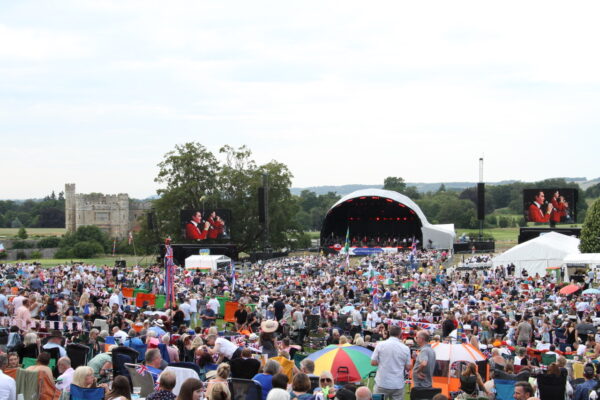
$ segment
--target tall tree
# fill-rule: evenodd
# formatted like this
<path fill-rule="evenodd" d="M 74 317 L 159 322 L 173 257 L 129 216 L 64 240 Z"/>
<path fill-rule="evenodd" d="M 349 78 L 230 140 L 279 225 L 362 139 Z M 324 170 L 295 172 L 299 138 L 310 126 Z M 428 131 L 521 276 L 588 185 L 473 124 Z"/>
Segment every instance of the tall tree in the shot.
<path fill-rule="evenodd" d="M 384 179 L 384 185 L 383 189 L 388 190 L 396 191 L 403 194 L 406 188 L 406 183 L 402 177 L 391 177 L 391 176 Z"/>
<path fill-rule="evenodd" d="M 600 199 L 597 199 L 588 210 L 581 232 L 580 251 L 583 253 L 600 253 Z"/>

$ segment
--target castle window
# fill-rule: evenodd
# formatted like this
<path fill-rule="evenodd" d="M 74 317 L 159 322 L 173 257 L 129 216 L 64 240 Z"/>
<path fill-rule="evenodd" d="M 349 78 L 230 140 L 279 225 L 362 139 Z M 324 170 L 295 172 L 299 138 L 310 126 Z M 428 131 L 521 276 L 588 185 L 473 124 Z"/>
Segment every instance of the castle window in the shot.
<path fill-rule="evenodd" d="M 108 212 L 96 212 L 95 214 L 95 218 L 97 222 L 108 222 L 110 219 L 110 213 Z"/>

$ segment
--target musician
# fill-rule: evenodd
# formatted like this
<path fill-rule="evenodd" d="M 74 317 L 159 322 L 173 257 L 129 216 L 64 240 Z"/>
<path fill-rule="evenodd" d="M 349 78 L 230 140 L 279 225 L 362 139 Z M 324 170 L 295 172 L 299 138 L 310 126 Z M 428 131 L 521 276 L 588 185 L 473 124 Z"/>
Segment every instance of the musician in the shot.
<path fill-rule="evenodd" d="M 217 215 L 215 211 L 212 211 L 207 221 L 210 225 L 209 224 L 208 239 L 216 239 L 222 235 L 224 231 L 224 226 L 225 224 L 221 217 Z"/>
<path fill-rule="evenodd" d="M 540 191 L 534 196 L 534 200 L 529 207 L 528 212 L 528 222 L 535 222 L 544 223 L 550 221 L 551 213 L 553 209 L 552 203 L 548 203 L 544 208 L 545 196 L 544 191 Z"/>
<path fill-rule="evenodd" d="M 209 230 L 210 224 L 208 221 L 202 221 L 202 215 L 200 211 L 195 211 L 192 216 L 190 221 L 186 225 L 186 239 L 191 240 L 203 240 L 207 238 Z"/>

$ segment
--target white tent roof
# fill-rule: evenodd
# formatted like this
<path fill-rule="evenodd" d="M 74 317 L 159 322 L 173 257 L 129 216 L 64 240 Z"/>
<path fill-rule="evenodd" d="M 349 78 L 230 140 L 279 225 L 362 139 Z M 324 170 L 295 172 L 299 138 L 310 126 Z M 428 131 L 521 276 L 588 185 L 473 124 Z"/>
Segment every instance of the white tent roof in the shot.
<path fill-rule="evenodd" d="M 564 259 L 564 263 L 575 264 L 600 264 L 600 253 L 576 253 L 567 255 Z"/>
<path fill-rule="evenodd" d="M 554 232 L 550 232 L 541 236 L 518 245 L 499 255 L 492 260 L 493 266 L 513 264 L 516 266 L 516 273 L 519 274 L 524 267 L 530 276 L 538 273 L 543 277 L 546 273 L 546 268 L 551 267 L 562 266 L 564 258 L 568 255 L 578 253 L 579 239 L 569 236 Z"/>
<path fill-rule="evenodd" d="M 217 267 L 217 263 L 224 262 L 231 262 L 231 259 L 229 257 L 222 255 L 193 255 L 185 258 L 185 269 L 203 269 L 216 271 Z"/>

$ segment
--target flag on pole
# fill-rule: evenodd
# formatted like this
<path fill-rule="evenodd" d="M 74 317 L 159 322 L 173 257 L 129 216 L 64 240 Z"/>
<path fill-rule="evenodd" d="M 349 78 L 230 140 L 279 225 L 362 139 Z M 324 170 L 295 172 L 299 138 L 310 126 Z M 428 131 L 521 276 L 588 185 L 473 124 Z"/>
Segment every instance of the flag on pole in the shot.
<path fill-rule="evenodd" d="M 165 304 L 167 308 L 169 308 L 175 305 L 174 280 L 174 275 L 175 265 L 173 261 L 173 250 L 170 244 L 171 242 L 169 237 L 165 244 L 165 277 L 164 281 L 165 287 L 166 300 Z"/>
<path fill-rule="evenodd" d="M 116 238 L 114 238 L 113 243 L 113 248 L 112 255 L 115 256 L 116 252 Z"/>
<path fill-rule="evenodd" d="M 128 235 L 128 244 L 131 246 L 133 242 L 134 238 L 133 240 L 133 235 L 131 231 L 130 231 Z"/>
<path fill-rule="evenodd" d="M 350 241 L 349 238 L 349 225 L 347 228 L 345 243 L 344 250 L 346 254 L 346 266 L 348 269 L 350 265 L 349 256 Z"/>
<path fill-rule="evenodd" d="M 0 253 L 4 252 L 5 250 L 4 246 L 1 242 L 0 244 Z"/>
<path fill-rule="evenodd" d="M 232 295 L 235 289 L 236 280 L 235 269 L 235 264 L 232 260 L 231 263 L 231 291 Z"/>

